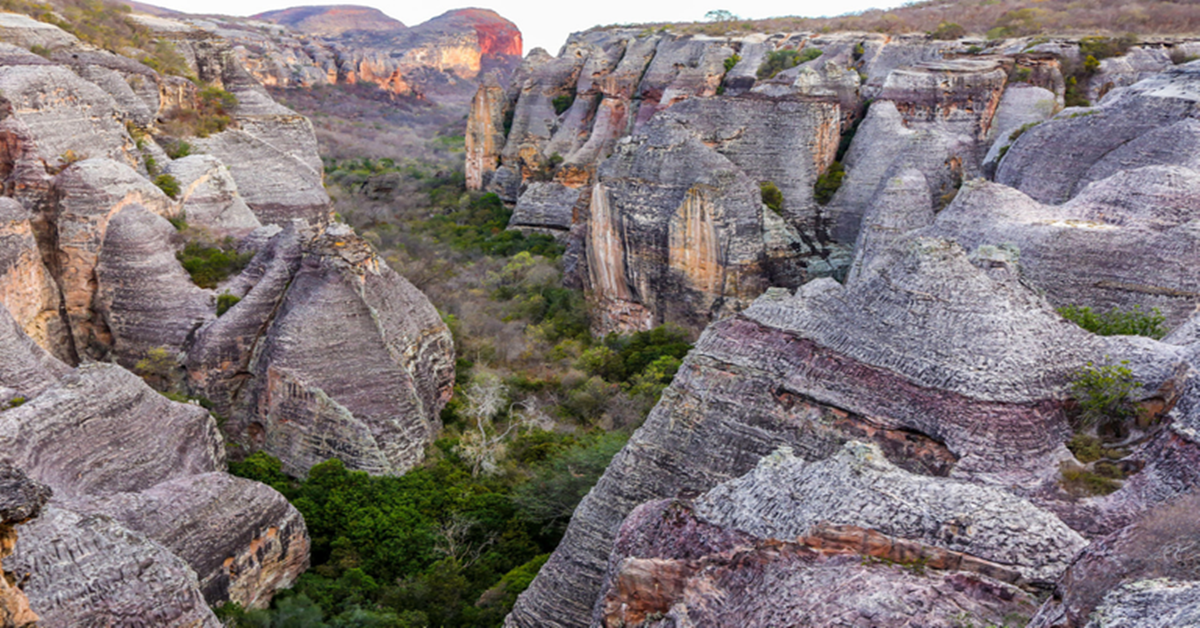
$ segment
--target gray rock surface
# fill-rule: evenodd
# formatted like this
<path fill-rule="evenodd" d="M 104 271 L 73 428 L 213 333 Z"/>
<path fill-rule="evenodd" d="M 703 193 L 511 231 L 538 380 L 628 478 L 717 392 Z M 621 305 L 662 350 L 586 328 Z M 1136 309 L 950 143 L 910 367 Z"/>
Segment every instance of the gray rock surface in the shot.
<path fill-rule="evenodd" d="M 417 464 L 440 426 L 439 412 L 448 398 L 453 380 L 453 345 L 449 331 L 425 296 L 380 260 L 368 244 L 343 226 L 335 225 L 323 231 L 299 233 L 294 227 L 280 233 L 247 271 L 250 285 L 234 283 L 230 293 L 246 297 L 226 314 L 200 330 L 188 360 L 190 386 L 233 412 L 230 429 L 283 460 L 286 469 L 301 476 L 312 465 L 335 456 L 351 467 L 377 473 L 400 473 Z M 254 376 L 247 382 L 241 382 L 243 372 Z"/>
<path fill-rule="evenodd" d="M 212 292 L 197 287 L 176 258 L 172 240 L 177 232 L 168 221 L 136 204 L 123 208 L 108 222 L 99 263 L 95 269 L 97 289 L 94 308 L 111 335 L 113 356 L 122 365 L 132 368 L 156 349 L 164 349 L 172 356 L 182 352 L 196 329 L 206 321 L 215 318 L 215 299 Z"/>
<path fill-rule="evenodd" d="M 1178 134 L 1164 130 L 1197 117 L 1196 102 L 1200 102 L 1200 62 L 1170 68 L 1133 86 L 1115 90 L 1096 107 L 1064 111 L 1051 120 L 1022 134 L 1000 163 L 995 181 L 1015 188 L 1043 203 L 1059 204 L 1079 194 L 1093 179 L 1090 173 L 1100 162 L 1119 163 L 1125 169 L 1157 164 L 1177 164 L 1191 159 L 1191 155 L 1175 153 L 1172 149 L 1143 151 L 1139 154 L 1138 148 L 1152 147 L 1155 143 L 1150 137 L 1164 138 L 1182 148 L 1194 143 L 1194 134 L 1188 132 L 1189 126 L 1177 127 Z M 1097 167 L 1096 177 L 1112 172 L 1112 165 Z"/>
<path fill-rule="evenodd" d="M 7 558 L 12 552 L 18 537 L 16 526 L 38 515 L 50 497 L 51 492 L 47 487 L 29 479 L 18 469 L 6 464 L 0 464 L 0 560 Z M 34 628 L 40 619 L 30 607 L 28 599 L 17 583 L 17 575 L 10 571 L 2 571 L 0 575 L 0 624 L 6 628 Z"/>
<path fill-rule="evenodd" d="M 1014 83 L 1006 88 L 993 118 L 988 137 L 991 143 L 983 163 L 982 170 L 986 173 L 994 173 L 1002 152 L 1013 143 L 1011 136 L 1026 127 L 1040 123 L 1053 116 L 1059 108 L 1055 92 L 1027 83 Z"/>
<path fill-rule="evenodd" d="M 1015 569 L 1030 581 L 1053 582 L 1088 542 L 1052 514 L 999 489 L 909 473 L 889 462 L 877 446 L 853 441 L 829 459 L 807 463 L 784 448 L 762 459 L 751 473 L 716 486 L 696 501 L 695 512 L 703 520 L 722 527 L 730 527 L 764 539 L 790 540 L 806 534 L 816 524 L 852 525 L 982 558 Z"/>
<path fill-rule="evenodd" d="M 1200 625 L 1200 582 L 1192 581 L 1181 582 L 1168 579 L 1154 579 L 1129 583 L 1109 593 L 1084 628 L 1162 628 Z"/>
<path fill-rule="evenodd" d="M 61 378 L 58 383 L 20 406 L 0 412 L 0 440 L 4 459 L 24 469 L 31 477 L 52 487 L 58 496 L 67 497 L 98 492 L 135 491 L 174 478 L 214 471 L 224 466 L 224 444 L 210 415 L 198 406 L 174 403 L 151 389 L 135 375 L 114 365 L 95 364 L 82 366 Z"/>
<path fill-rule="evenodd" d="M 307 566 L 309 542 L 304 522 L 299 512 L 276 491 L 260 483 L 217 472 L 175 478 L 135 493 L 114 493 L 72 500 L 71 507 L 81 514 L 109 515 L 130 529 L 144 534 L 187 562 L 198 573 L 200 589 L 209 605 L 232 599 L 249 608 L 266 607 L 274 591 L 289 586 Z"/>
<path fill-rule="evenodd" d="M 1151 166 L 1124 171 L 1094 183 L 1063 205 L 1044 205 L 1009 187 L 980 181 L 967 183 L 957 199 L 925 233 L 954 239 L 971 250 L 983 245 L 1010 245 L 1018 248 L 1022 278 L 1042 290 L 1054 306 L 1079 305 L 1106 311 L 1114 306 L 1126 310 L 1138 305 L 1146 311 L 1158 307 L 1172 328 L 1190 317 L 1200 302 L 1200 287 L 1194 269 L 1200 246 L 1200 171 L 1171 166 Z"/>
<path fill-rule="evenodd" d="M 6 563 L 13 572 L 28 575 L 22 585 L 32 607 L 41 617 L 40 626 L 145 626 L 216 628 L 220 625 L 201 594 L 195 572 L 181 559 L 159 544 L 103 515 L 82 515 L 52 504 L 43 510 L 40 516 L 21 528 L 15 551 Z"/>
<path fill-rule="evenodd" d="M 893 246 L 887 262 L 845 287 L 827 279 L 810 282 L 793 296 L 771 290 L 739 315 L 708 327 L 661 401 L 580 506 L 563 541 L 507 620 L 509 626 L 580 625 L 602 581 L 605 561 L 621 521 L 638 503 L 703 490 L 750 471 L 760 458 L 785 443 L 806 460 L 825 459 L 851 438 L 875 440 L 892 461 L 911 471 L 945 475 L 1029 495 L 1057 482 L 1059 462 L 1070 456 L 1062 444 L 1070 434 L 1061 404 L 1076 369 L 1090 360 L 1127 359 L 1149 391 L 1171 378 L 1182 358 L 1177 351 L 1150 341 L 1094 337 L 1057 316 L 1047 303 L 1020 282 L 1010 262 L 979 259 L 977 268 L 964 250 L 946 241 L 917 239 Z"/>
<path fill-rule="evenodd" d="M 193 155 L 172 161 L 166 166 L 165 171 L 175 177 L 179 183 L 181 191 L 179 201 L 188 224 L 205 228 L 216 234 L 242 236 L 262 226 L 242 197 L 228 168 L 212 155 Z"/>

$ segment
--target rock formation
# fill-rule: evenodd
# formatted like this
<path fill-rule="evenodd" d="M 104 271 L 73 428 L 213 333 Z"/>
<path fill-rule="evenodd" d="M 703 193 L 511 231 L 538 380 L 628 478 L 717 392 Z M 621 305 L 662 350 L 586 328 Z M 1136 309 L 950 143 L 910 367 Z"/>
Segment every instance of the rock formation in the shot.
<path fill-rule="evenodd" d="M 0 561 L 12 554 L 18 535 L 16 527 L 39 515 L 51 494 L 47 487 L 29 479 L 20 470 L 7 465 L 0 465 Z M 28 599 L 17 583 L 16 573 L 10 571 L 0 571 L 0 626 L 7 628 L 32 628 L 40 619 L 30 607 Z"/>

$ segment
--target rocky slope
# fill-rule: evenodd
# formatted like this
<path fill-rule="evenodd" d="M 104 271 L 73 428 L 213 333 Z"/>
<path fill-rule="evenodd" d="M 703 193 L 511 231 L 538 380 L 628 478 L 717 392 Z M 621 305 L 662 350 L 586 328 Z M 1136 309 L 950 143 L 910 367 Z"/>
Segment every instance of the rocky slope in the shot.
<path fill-rule="evenodd" d="M 751 228 L 727 217 L 753 215 L 755 170 L 709 129 L 720 113 L 689 119 L 686 113 L 744 99 L 726 75 L 724 95 L 693 98 L 660 110 L 591 166 L 564 161 L 553 181 L 578 183 L 584 199 L 557 228 L 579 252 L 580 277 L 611 328 L 640 328 L 670 320 L 707 327 L 662 400 L 576 511 L 564 540 L 506 621 L 509 626 L 884 625 L 908 619 L 920 607 L 922 625 L 1000 622 L 1015 612 L 1042 626 L 1120 625 L 1147 612 L 1185 622 L 1196 581 L 1188 530 L 1166 531 L 1197 487 L 1194 408 L 1196 357 L 1194 269 L 1200 249 L 1194 239 L 1200 206 L 1187 134 L 1196 109 L 1200 64 L 1163 65 L 1107 92 L 1095 107 L 1059 110 L 1063 79 L 1054 57 L 1011 43 L 992 58 L 936 60 L 948 50 L 901 39 L 857 88 L 875 98 L 844 153 L 845 180 L 827 205 L 811 204 L 823 233 L 807 229 L 803 212 L 784 215 L 799 243 L 800 289 L 768 288 L 779 276 L 748 270 L 736 252 Z M 1127 365 L 1144 420 L 1113 440 L 1123 477 L 1107 495 L 1072 490 L 1067 473 L 1088 461 L 1065 447 L 1078 427 L 1071 385 L 1085 367 Z M 1057 315 L 1054 305 L 1159 307 L 1175 333 L 1166 340 L 1092 334 Z M 552 144 L 518 130 L 527 93 L 548 89 L 534 77 L 515 98 L 513 130 L 487 185 L 517 202 L 514 224 L 539 186 L 512 168 Z M 728 161 L 687 160 L 630 175 L 645 191 L 623 208 L 606 189 L 616 174 L 668 152 L 670 127 L 697 156 L 707 149 Z M 748 307 L 712 308 L 715 300 L 732 303 L 726 287 L 695 290 L 713 241 L 721 243 L 718 267 L 756 298 Z M 655 195 L 665 180 L 720 202 L 694 213 L 686 228 L 656 230 L 655 220 L 678 220 L 696 199 Z M 773 85 L 810 86 L 813 67 L 802 65 L 778 82 L 756 80 L 749 93 L 779 104 Z M 845 282 L 815 276 L 812 254 L 824 245 L 826 270 L 845 269 Z M 790 173 L 812 172 L 811 151 L 787 156 Z M 531 60 L 533 76 L 567 60 Z M 815 103 L 843 111 L 833 88 Z M 680 255 L 667 245 L 679 231 L 689 235 Z M 836 55 L 839 36 L 822 39 L 825 56 Z M 786 118 L 792 125 L 806 119 L 809 109 L 797 108 Z M 693 161 L 711 178 L 692 186 Z M 542 126 L 568 130 L 569 113 Z M 741 124 L 734 137 L 755 137 L 752 125 Z M 695 37 L 711 50 L 732 43 Z M 529 141 L 522 152 L 507 154 L 519 137 Z M 1039 611 L 1037 592 L 1055 592 Z M 555 216 L 545 206 L 525 216 Z M 1141 550 L 1162 543 L 1163 554 Z"/>
<path fill-rule="evenodd" d="M 230 42 L 239 61 L 258 81 L 267 86 L 308 88 L 331 85 L 373 84 L 393 96 L 409 96 L 455 106 L 465 105 L 484 76 L 495 70 L 505 79 L 519 62 L 523 51 L 519 28 L 493 11 L 482 9 L 456 9 L 410 28 L 374 9 L 349 5 L 296 7 L 263 13 L 249 18 L 173 16 Z M 153 18 L 140 18 L 153 25 Z"/>
<path fill-rule="evenodd" d="M 230 42 L 178 21 L 157 19 L 156 37 L 173 44 L 198 82 L 162 74 L 136 61 L 91 47 L 58 29 L 16 14 L 0 14 L 4 41 L 42 48 L 37 55 L 14 43 L 0 43 L 0 81 L 4 93 L 0 121 L 0 215 L 0 462 L 5 469 L 4 499 L 25 495 L 23 475 L 54 492 L 37 517 L 38 504 L 4 509 L 6 579 L 0 595 L 9 625 L 26 625 L 35 613 L 46 626 L 107 625 L 218 626 L 210 607 L 229 600 L 253 608 L 267 606 L 276 590 L 288 587 L 309 564 L 309 538 L 300 513 L 272 488 L 225 473 L 227 441 L 241 454 L 263 448 L 282 458 L 295 475 L 332 456 L 373 473 L 401 473 L 421 460 L 453 381 L 453 347 L 448 330 L 424 296 L 379 260 L 372 247 L 332 220 L 310 121 L 275 102 L 241 66 Z M 198 286 L 180 261 L 196 248 L 250 261 L 245 269 L 209 288 Z M 204 116 L 214 93 L 226 101 L 228 119 L 217 128 L 189 127 L 186 120 Z M 208 398 L 227 421 L 219 430 L 215 416 L 196 402 L 175 402 L 158 392 Z"/>
<path fill-rule="evenodd" d="M 1122 120 L 1135 115 L 1128 107 L 1148 106 L 1145 116 L 1111 134 L 1099 128 L 1104 117 L 1048 126 L 1017 143 L 1024 130 L 1054 116 L 1062 107 L 1068 84 L 1098 101 L 1110 91 L 1161 73 L 1200 48 L 1194 41 L 1135 47 L 1123 56 L 1105 59 L 1086 76 L 1073 69 L 1084 60 L 1073 40 L 935 41 L 922 36 L 855 33 L 709 36 L 605 28 L 574 35 L 557 58 L 533 52 L 517 71 L 510 88 L 485 83 L 476 94 L 468 123 L 466 168 L 469 185 L 496 193 L 515 207 L 510 228 L 555 233 L 568 244 L 574 280 L 587 291 L 598 313 L 596 331 L 645 329 L 669 321 L 699 331 L 706 323 L 743 309 L 769 286 L 794 287 L 812 278 L 855 272 L 855 258 L 895 233 L 927 225 L 953 200 L 962 182 L 996 173 L 996 180 L 1055 204 L 1069 197 L 1017 183 L 1022 170 L 1078 192 L 1083 184 L 1108 177 L 1155 146 L 1158 156 L 1144 164 L 1186 161 L 1187 127 L 1167 128 L 1188 118 L 1186 100 L 1154 86 L 1161 97 L 1125 105 L 1108 98 L 1097 113 L 1123 108 Z M 1086 154 L 1042 166 L 1052 152 L 1037 149 L 1094 130 L 1098 138 Z M 771 210 L 758 201 L 758 184 L 777 188 L 783 199 Z M 789 56 L 799 65 L 760 74 L 766 61 Z M 1120 301 L 1091 292 L 1070 297 L 1101 307 Z M 1023 143 L 1035 157 L 1003 156 Z M 1141 138 L 1096 164 L 1108 149 Z M 878 206 L 906 207 L 882 213 L 892 222 L 882 222 Z M 636 195 L 621 189 L 635 181 Z"/>

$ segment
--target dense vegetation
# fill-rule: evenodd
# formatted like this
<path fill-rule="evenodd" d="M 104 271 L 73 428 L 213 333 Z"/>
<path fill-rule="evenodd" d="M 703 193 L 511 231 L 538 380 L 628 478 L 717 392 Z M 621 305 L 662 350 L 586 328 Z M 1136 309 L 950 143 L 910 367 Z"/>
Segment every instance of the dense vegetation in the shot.
<path fill-rule="evenodd" d="M 440 310 L 454 334 L 458 356 L 455 395 L 442 413 L 444 434 L 427 452 L 426 463 L 400 477 L 369 477 L 334 460 L 313 467 L 306 478 L 287 478 L 278 461 L 260 453 L 230 465 L 234 473 L 263 481 L 279 489 L 303 513 L 313 540 L 313 565 L 292 590 L 281 593 L 268 611 L 248 611 L 228 605 L 220 610 L 228 625 L 262 627 L 497 626 L 562 537 L 574 509 L 670 382 L 691 345 L 684 331 L 667 327 L 625 336 L 592 337 L 583 293 L 564 286 L 561 245 L 550 236 L 505 230 L 511 212 L 495 195 L 467 192 L 461 168 L 462 138 L 451 131 L 431 139 L 415 160 L 377 152 L 352 159 L 325 159 L 326 182 L 339 217 L 377 247 L 384 259 L 422 290 Z"/>
<path fill-rule="evenodd" d="M 204 288 L 216 288 L 220 282 L 242 270 L 254 256 L 252 252 L 238 253 L 233 237 L 215 238 L 205 230 L 188 227 L 186 223 L 180 220 L 173 221 L 186 243 L 181 251 L 176 252 L 176 256 L 197 286 Z"/>

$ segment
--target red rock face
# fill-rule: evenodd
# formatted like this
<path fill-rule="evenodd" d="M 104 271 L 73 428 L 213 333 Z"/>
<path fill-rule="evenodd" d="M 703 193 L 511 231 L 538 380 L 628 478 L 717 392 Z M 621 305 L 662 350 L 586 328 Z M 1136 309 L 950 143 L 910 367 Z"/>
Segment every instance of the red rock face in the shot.
<path fill-rule="evenodd" d="M 450 12 L 448 16 L 466 19 L 474 28 L 477 35 L 482 55 L 486 56 L 505 55 L 512 55 L 521 56 L 523 52 L 523 45 L 520 32 L 516 25 L 492 11 L 480 9 L 464 9 Z"/>

